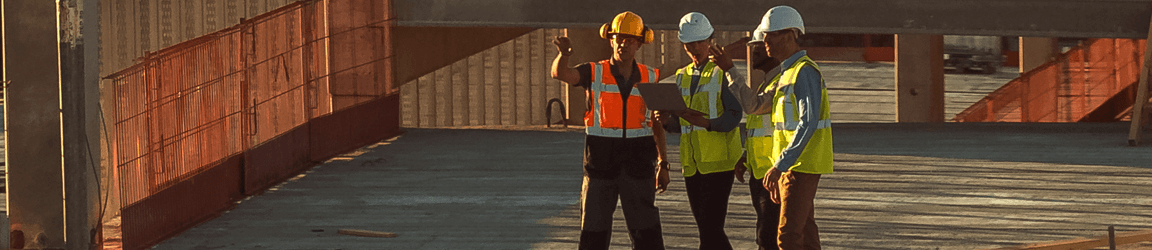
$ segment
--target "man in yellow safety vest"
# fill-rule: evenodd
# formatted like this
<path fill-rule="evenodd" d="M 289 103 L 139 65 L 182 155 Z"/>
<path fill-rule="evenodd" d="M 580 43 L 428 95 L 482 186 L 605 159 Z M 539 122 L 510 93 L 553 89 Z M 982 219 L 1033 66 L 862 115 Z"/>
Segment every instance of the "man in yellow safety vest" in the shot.
<path fill-rule="evenodd" d="M 614 54 L 609 59 L 581 64 L 574 68 L 568 68 L 568 59 L 573 51 L 568 37 L 558 37 L 553 41 L 560 53 L 551 66 L 551 76 L 568 84 L 585 88 L 588 107 L 584 117 L 586 129 L 583 188 L 581 195 L 581 232 L 578 249 L 608 249 L 614 213 L 618 198 L 622 205 L 634 249 L 664 249 L 658 208 L 654 205 L 656 192 L 665 192 L 669 180 L 665 149 L 665 133 L 662 126 L 653 126 L 653 114 L 647 108 L 635 84 L 656 83 L 659 78 L 658 69 L 635 62 L 635 55 L 640 46 L 651 42 L 654 37 L 653 31 L 644 25 L 641 17 L 631 12 L 623 12 L 600 28 L 600 37 L 610 41 Z"/>
<path fill-rule="evenodd" d="M 761 128 L 771 127 L 771 147 L 748 148 L 751 154 L 772 156 L 774 166 L 764 174 L 763 185 L 768 190 L 773 201 L 781 205 L 777 244 L 780 249 L 820 249 L 819 232 L 814 217 L 814 200 L 821 174 L 833 173 L 832 138 L 829 101 L 826 88 L 817 64 L 800 49 L 797 39 L 805 31 L 799 12 L 788 6 L 778 6 L 770 9 L 764 16 L 753 34 L 752 44 L 764 45 L 768 56 L 783 59 L 776 73 L 768 75 L 771 83 L 763 89 L 750 90 L 747 86 L 734 84 L 730 86 L 737 98 L 750 114 L 769 115 L 771 119 L 761 120 Z M 771 107 L 767 112 L 761 107 Z M 755 121 L 749 120 L 749 127 Z"/>

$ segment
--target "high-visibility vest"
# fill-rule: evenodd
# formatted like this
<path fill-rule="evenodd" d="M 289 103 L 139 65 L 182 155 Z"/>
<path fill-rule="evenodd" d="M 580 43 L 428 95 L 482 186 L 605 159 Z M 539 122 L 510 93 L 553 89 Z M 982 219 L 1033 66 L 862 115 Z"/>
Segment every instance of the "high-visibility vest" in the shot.
<path fill-rule="evenodd" d="M 709 132 L 706 128 L 692 125 L 681 117 L 679 121 L 681 134 L 680 139 L 680 151 L 683 176 L 689 177 L 694 175 L 698 172 L 704 174 L 733 170 L 735 164 L 743 153 L 738 129 L 726 132 Z M 708 61 L 699 73 L 695 71 L 693 64 L 678 70 L 677 75 L 682 97 L 690 109 L 706 113 L 708 119 L 715 119 L 724 113 L 724 107 L 721 99 L 722 81 L 725 72 L 713 63 Z M 699 75 L 698 85 L 694 95 L 691 88 L 692 80 L 694 75 Z"/>
<path fill-rule="evenodd" d="M 747 136 L 744 143 L 747 154 L 746 165 L 755 178 L 759 179 L 764 177 L 770 168 L 774 167 L 776 158 L 780 156 L 774 154 L 775 141 L 773 141 L 774 126 L 771 115 L 761 115 L 749 114 L 745 116 L 745 127 Z M 765 92 L 773 84 L 766 84 L 755 90 L 761 93 Z M 776 83 L 779 79 L 780 74 L 777 74 L 769 83 Z"/>
<path fill-rule="evenodd" d="M 611 73 L 609 59 L 591 63 L 593 77 L 589 91 L 591 98 L 591 107 L 585 114 L 584 120 L 587 134 L 595 136 L 625 138 L 634 138 L 654 135 L 651 125 L 652 118 L 637 88 L 633 85 L 626 103 L 624 103 L 619 87 Z M 637 63 L 639 72 L 633 72 L 640 75 L 641 83 L 656 83 L 659 73 L 658 69 Z"/>
<path fill-rule="evenodd" d="M 789 68 L 780 74 L 775 94 L 773 98 L 773 105 L 772 120 L 774 127 L 773 138 L 776 143 L 772 154 L 779 157 L 785 148 L 792 143 L 800 121 L 798 108 L 796 104 L 795 87 L 796 78 L 804 66 L 810 66 L 819 71 L 818 65 L 805 55 L 792 64 Z M 820 92 L 821 96 L 821 108 L 818 121 L 814 124 L 807 124 L 807 126 L 815 126 L 816 130 L 801 154 L 793 165 L 789 167 L 789 171 L 812 174 L 825 174 L 833 172 L 833 151 L 829 101 L 825 84 L 821 82 Z"/>

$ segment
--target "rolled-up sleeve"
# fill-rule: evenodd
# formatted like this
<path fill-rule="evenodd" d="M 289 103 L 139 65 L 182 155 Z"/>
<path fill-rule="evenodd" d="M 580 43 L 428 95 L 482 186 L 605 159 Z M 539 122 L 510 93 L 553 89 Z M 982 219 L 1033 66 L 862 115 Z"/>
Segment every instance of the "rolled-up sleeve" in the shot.
<path fill-rule="evenodd" d="M 762 93 L 759 89 L 753 89 L 745 83 L 746 76 L 742 73 L 729 72 L 728 76 L 729 83 L 727 84 L 729 91 L 739 104 L 745 114 L 760 115 L 769 114 L 772 109 L 772 100 L 774 93 L 774 88 L 768 88 L 768 91 Z M 767 74 L 772 76 L 780 72 L 778 68 Z"/>

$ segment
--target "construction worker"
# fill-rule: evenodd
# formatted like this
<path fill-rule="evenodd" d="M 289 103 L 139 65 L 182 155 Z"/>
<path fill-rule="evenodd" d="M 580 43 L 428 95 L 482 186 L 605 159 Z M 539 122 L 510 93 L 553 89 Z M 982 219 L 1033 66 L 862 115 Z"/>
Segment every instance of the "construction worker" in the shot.
<path fill-rule="evenodd" d="M 727 89 L 728 82 L 743 82 L 743 76 L 729 73 L 734 66 L 730 58 L 712 44 L 713 28 L 706 16 L 697 12 L 691 12 L 680 18 L 678 38 L 683 44 L 684 49 L 693 62 L 678 70 L 675 77 L 683 98 L 689 109 L 671 114 L 669 119 L 663 119 L 666 112 L 657 111 L 669 132 L 680 133 L 680 156 L 686 191 L 692 213 L 698 227 L 700 240 L 699 249 L 733 249 L 723 228 L 734 177 L 734 166 L 743 153 L 738 125 L 743 114 L 740 105 Z"/>
<path fill-rule="evenodd" d="M 656 192 L 664 193 L 669 181 L 665 149 L 665 132 L 661 126 L 653 126 L 653 114 L 646 106 L 635 85 L 658 82 L 659 76 L 658 69 L 635 62 L 634 58 L 640 46 L 651 42 L 654 37 L 653 31 L 644 25 L 641 17 L 631 12 L 623 12 L 601 27 L 599 36 L 609 40 L 613 50 L 613 57 L 601 61 L 585 63 L 572 68 L 566 66 L 573 49 L 567 37 L 558 37 L 553 41 L 559 52 L 551 67 L 551 76 L 568 84 L 585 88 L 588 108 L 584 118 L 586 129 L 583 188 L 581 195 L 581 232 L 579 249 L 607 249 L 610 243 L 613 215 L 618 197 L 621 203 L 634 249 L 664 249 L 658 208 L 654 204 Z"/>
<path fill-rule="evenodd" d="M 769 9 L 753 33 L 752 43 L 764 46 L 769 57 L 782 58 L 779 72 L 768 76 L 771 80 L 770 89 L 750 90 L 731 83 L 730 87 L 741 103 L 753 114 L 770 115 L 770 122 L 761 126 L 772 125 L 772 146 L 769 154 L 774 156 L 774 166 L 765 173 L 762 184 L 769 192 L 770 198 L 781 206 L 777 243 L 780 249 L 820 249 L 818 228 L 814 219 L 814 200 L 821 174 L 833 173 L 832 135 L 829 105 L 827 90 L 816 63 L 799 46 L 797 39 L 805 31 L 801 16 L 794 8 L 787 6 L 779 6 Z M 749 147 L 748 151 L 756 151 L 756 156 L 769 149 Z M 770 113 L 759 109 L 765 105 L 771 105 Z"/>
<path fill-rule="evenodd" d="M 759 103 L 749 102 L 742 102 L 742 108 L 746 114 L 746 121 L 745 156 L 735 165 L 735 172 L 737 179 L 744 183 L 744 173 L 750 170 L 751 177 L 748 183 L 752 205 L 756 213 L 756 242 L 761 250 L 770 249 L 778 249 L 777 237 L 780 215 L 780 205 L 772 201 L 770 193 L 763 185 L 763 178 L 769 169 L 773 168 L 776 156 L 772 154 L 772 148 L 775 143 L 772 138 L 773 128 L 770 115 L 758 115 L 770 113 L 772 106 L 770 100 Z M 753 43 L 749 43 L 747 60 L 749 68 L 765 72 L 767 76 L 777 75 L 781 69 L 779 61 L 768 56 L 764 48 Z M 751 89 L 745 85 L 734 82 L 731 88 L 733 93 L 741 93 L 745 97 L 737 99 L 754 100 L 759 95 L 770 99 L 775 91 L 770 87 L 772 79 L 765 79 L 763 82 L 752 84 L 752 88 L 758 90 L 768 90 L 766 94 Z"/>

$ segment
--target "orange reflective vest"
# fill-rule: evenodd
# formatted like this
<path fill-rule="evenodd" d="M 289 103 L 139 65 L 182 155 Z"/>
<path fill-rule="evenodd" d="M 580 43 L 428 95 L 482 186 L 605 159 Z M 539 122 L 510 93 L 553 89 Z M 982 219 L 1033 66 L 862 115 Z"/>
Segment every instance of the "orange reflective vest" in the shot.
<path fill-rule="evenodd" d="M 652 118 L 638 90 L 634 85 L 625 104 L 615 78 L 611 74 L 609 59 L 591 63 L 593 78 L 589 90 L 591 105 L 584 118 L 587 134 L 596 136 L 611 137 L 633 138 L 653 135 L 652 124 Z M 659 70 L 637 63 L 638 69 L 641 80 L 636 84 L 649 83 L 654 83 L 658 80 Z"/>

